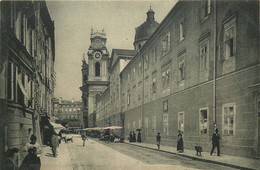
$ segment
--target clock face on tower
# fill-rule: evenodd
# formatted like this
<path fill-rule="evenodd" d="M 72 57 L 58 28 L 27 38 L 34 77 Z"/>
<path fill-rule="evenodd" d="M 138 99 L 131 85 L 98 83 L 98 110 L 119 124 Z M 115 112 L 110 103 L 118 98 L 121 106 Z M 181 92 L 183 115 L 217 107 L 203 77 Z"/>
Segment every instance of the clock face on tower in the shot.
<path fill-rule="evenodd" d="M 95 52 L 94 55 L 95 59 L 99 60 L 101 57 L 101 53 L 99 52 Z"/>

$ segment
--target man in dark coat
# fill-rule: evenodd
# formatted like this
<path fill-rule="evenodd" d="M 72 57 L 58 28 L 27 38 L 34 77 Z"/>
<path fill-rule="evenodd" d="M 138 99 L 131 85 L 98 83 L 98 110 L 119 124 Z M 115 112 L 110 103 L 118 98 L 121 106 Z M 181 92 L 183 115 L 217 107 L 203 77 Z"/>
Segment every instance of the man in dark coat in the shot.
<path fill-rule="evenodd" d="M 132 142 L 133 141 L 133 137 L 132 132 L 130 132 L 129 137 L 129 142 Z"/>
<path fill-rule="evenodd" d="M 132 142 L 136 142 L 136 135 L 134 131 L 133 132 L 133 136 L 132 140 L 133 138 Z"/>
<path fill-rule="evenodd" d="M 138 133 L 137 142 L 141 143 L 141 135 L 140 130 Z"/>
<path fill-rule="evenodd" d="M 218 133 L 218 129 L 216 129 L 214 135 L 213 133 L 212 142 L 212 149 L 210 153 L 211 156 L 214 150 L 216 146 L 217 148 L 217 155 L 220 156 L 220 148 L 219 144 L 220 136 Z"/>
<path fill-rule="evenodd" d="M 160 133 L 158 133 L 156 137 L 157 144 L 158 150 L 160 149 L 160 145 L 161 139 Z"/>
<path fill-rule="evenodd" d="M 24 159 L 19 169 L 20 170 L 40 170 L 41 164 L 40 158 L 38 157 L 37 156 L 37 149 L 36 147 L 32 147 L 28 149 L 28 154 Z"/>

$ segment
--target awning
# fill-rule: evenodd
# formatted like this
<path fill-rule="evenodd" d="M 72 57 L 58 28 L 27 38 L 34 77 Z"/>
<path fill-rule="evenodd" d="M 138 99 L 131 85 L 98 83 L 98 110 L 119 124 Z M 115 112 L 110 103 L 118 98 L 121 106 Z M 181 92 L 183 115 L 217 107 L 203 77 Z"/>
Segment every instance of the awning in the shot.
<path fill-rule="evenodd" d="M 91 128 L 87 128 L 81 129 L 86 131 L 97 130 L 103 130 L 105 128 L 103 127 L 95 127 Z"/>
<path fill-rule="evenodd" d="M 60 131 L 61 130 L 66 128 L 60 124 L 56 123 L 50 121 L 50 123 L 53 127 L 56 133 L 58 134 Z"/>
<path fill-rule="evenodd" d="M 108 126 L 110 127 L 105 127 L 104 130 L 118 130 L 124 128 L 120 126 Z"/>

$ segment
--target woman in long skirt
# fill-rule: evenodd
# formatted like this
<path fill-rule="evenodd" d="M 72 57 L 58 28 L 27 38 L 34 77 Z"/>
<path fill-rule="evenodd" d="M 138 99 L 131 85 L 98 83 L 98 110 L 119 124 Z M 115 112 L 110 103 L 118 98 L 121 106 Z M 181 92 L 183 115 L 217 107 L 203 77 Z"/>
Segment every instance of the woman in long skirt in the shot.
<path fill-rule="evenodd" d="M 178 138 L 177 147 L 177 151 L 181 153 L 184 152 L 183 145 L 183 140 L 182 133 L 179 129 L 178 134 Z"/>

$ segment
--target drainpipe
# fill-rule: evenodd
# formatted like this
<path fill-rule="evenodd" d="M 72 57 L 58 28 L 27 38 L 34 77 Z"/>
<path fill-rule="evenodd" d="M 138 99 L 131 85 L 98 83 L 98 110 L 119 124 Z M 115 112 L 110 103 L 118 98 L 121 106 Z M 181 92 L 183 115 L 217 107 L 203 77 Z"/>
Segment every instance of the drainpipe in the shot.
<path fill-rule="evenodd" d="M 141 114 L 142 122 L 142 127 L 143 133 L 145 131 L 144 118 L 144 82 L 145 84 L 144 79 L 144 55 L 141 56 L 142 62 L 142 114 L 141 112 L 142 116 Z"/>
<path fill-rule="evenodd" d="M 216 51 L 217 47 L 216 48 L 217 40 L 217 5 L 216 7 L 217 3 L 216 0 L 212 1 L 214 2 L 214 10 L 213 14 L 214 18 L 213 31 L 213 40 L 214 38 L 213 43 L 213 114 L 214 128 L 218 127 L 217 126 L 216 113 L 216 60 L 217 56 L 215 55 L 217 55 Z"/>

